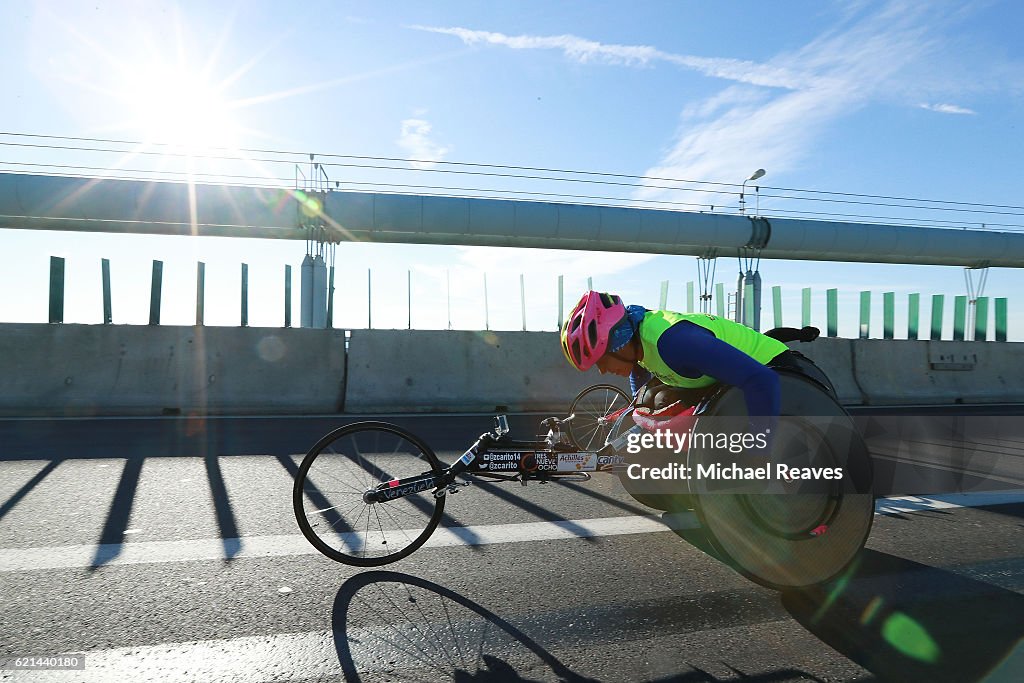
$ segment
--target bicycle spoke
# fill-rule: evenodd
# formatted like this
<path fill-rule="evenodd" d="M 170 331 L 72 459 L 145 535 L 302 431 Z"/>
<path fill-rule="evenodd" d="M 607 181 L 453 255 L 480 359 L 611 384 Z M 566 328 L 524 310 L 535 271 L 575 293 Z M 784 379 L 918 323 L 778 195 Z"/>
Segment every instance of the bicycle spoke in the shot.
<path fill-rule="evenodd" d="M 390 510 L 385 505 L 382 508 L 386 516 L 390 518 L 395 525 L 398 531 L 400 531 L 407 541 L 411 544 L 413 541 L 402 527 L 400 523 L 393 517 Z"/>

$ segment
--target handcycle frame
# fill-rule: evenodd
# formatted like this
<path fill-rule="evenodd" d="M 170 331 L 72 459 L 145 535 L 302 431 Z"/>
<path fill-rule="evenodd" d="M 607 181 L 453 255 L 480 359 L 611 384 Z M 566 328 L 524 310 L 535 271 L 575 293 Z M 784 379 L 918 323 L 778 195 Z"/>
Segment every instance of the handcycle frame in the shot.
<path fill-rule="evenodd" d="M 382 482 L 364 494 L 363 501 L 368 504 L 384 502 L 432 489 L 436 498 L 459 492 L 460 487 L 471 483 L 455 481 L 464 474 L 495 482 L 518 482 L 525 487 L 531 481 L 545 482 L 560 479 L 589 480 L 592 472 L 614 472 L 614 466 L 625 463 L 624 457 L 613 454 L 614 446 L 608 443 L 596 451 L 580 451 L 564 435 L 561 428 L 573 419 L 573 414 L 565 418 L 549 417 L 541 422 L 541 429 L 548 428 L 548 435 L 542 440 L 527 441 L 511 439 L 506 415 L 501 414 L 494 416 L 494 429 L 481 435 L 467 451 L 440 473 L 427 472 L 420 475 Z M 620 410 L 616 421 L 622 421 L 632 404 Z"/>

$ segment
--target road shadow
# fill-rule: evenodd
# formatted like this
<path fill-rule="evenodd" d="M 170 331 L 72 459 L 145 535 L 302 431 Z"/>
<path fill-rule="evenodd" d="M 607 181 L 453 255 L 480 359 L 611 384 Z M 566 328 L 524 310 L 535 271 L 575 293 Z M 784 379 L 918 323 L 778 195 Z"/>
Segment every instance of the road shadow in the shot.
<path fill-rule="evenodd" d="M 0 519 L 7 515 L 24 498 L 63 462 L 64 458 L 58 458 L 48 462 L 44 467 L 0 505 Z"/>
<path fill-rule="evenodd" d="M 386 571 L 372 571 L 352 577 L 342 585 L 334 601 L 332 621 L 336 649 L 346 682 L 359 682 L 364 674 L 375 681 L 381 676 L 394 676 L 396 680 L 492 681 L 496 683 L 533 682 L 538 674 L 550 681 L 552 673 L 564 683 L 590 683 L 595 680 L 578 675 L 514 625 L 482 606 L 441 585 L 410 575 Z M 364 624 L 359 615 L 371 615 Z"/>
<path fill-rule="evenodd" d="M 884 553 L 865 549 L 847 573 L 824 586 L 782 593 L 782 605 L 799 623 L 825 643 L 886 681 L 919 681 L 961 683 L 986 680 L 995 681 L 1023 680 L 1024 595 L 948 570 L 932 567 Z"/>
<path fill-rule="evenodd" d="M 125 550 L 125 534 L 129 527 L 146 458 L 137 456 L 125 459 L 123 468 L 96 545 L 96 551 L 89 567 L 91 572 L 115 561 Z M 239 528 L 218 458 L 210 455 L 203 458 L 217 524 L 224 551 L 224 560 L 229 563 L 240 552 L 242 545 Z M 41 480 L 40 475 L 49 470 L 44 469 L 33 481 Z"/>

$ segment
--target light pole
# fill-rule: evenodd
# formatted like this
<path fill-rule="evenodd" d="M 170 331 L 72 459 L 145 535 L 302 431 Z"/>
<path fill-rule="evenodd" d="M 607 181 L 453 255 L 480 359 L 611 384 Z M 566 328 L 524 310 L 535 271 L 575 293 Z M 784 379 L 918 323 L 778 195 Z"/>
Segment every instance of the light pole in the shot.
<path fill-rule="evenodd" d="M 745 184 L 748 182 L 759 179 L 765 175 L 766 171 L 763 169 L 757 169 L 748 179 L 744 180 L 741 186 L 741 191 L 739 205 L 740 214 L 745 213 Z"/>

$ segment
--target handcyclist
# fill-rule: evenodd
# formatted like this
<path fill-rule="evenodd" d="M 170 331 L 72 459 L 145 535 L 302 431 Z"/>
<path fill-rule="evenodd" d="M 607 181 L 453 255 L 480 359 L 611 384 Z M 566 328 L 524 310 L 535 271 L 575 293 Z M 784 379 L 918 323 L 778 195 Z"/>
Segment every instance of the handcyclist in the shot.
<path fill-rule="evenodd" d="M 739 387 L 745 398 L 752 433 L 770 433 L 779 415 L 781 399 L 779 379 L 772 366 L 800 366 L 799 358 L 783 343 L 743 325 L 721 317 L 702 313 L 678 313 L 666 310 L 651 310 L 635 305 L 625 306 L 617 295 L 587 291 L 568 317 L 561 331 L 562 350 L 572 365 L 583 372 L 596 364 L 600 372 L 628 377 L 634 394 L 653 377 L 665 386 L 650 401 L 652 408 L 662 408 L 662 394 L 671 394 L 671 401 L 681 400 L 693 406 L 715 385 L 722 383 Z"/>

